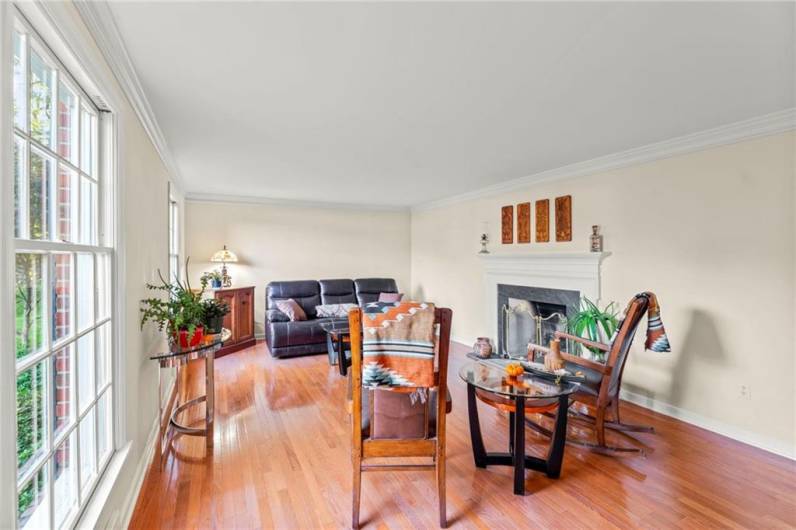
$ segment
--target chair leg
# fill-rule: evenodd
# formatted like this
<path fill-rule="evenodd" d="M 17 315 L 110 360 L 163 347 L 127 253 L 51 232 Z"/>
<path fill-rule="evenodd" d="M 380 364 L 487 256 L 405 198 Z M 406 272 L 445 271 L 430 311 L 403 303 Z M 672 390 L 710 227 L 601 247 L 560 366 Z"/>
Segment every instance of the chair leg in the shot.
<path fill-rule="evenodd" d="M 444 448 L 443 450 L 438 449 L 436 459 L 436 472 L 439 507 L 439 524 L 440 528 L 447 528 L 446 503 L 446 474 Z"/>
<path fill-rule="evenodd" d="M 605 408 L 597 408 L 595 416 L 595 429 L 597 440 L 597 446 L 606 446 L 605 439 Z"/>
<path fill-rule="evenodd" d="M 359 529 L 360 496 L 361 492 L 361 464 L 360 459 L 355 457 L 355 460 L 353 468 L 353 493 L 352 516 L 352 529 Z"/>
<path fill-rule="evenodd" d="M 612 405 L 612 414 L 615 419 L 614 421 L 604 421 L 604 427 L 615 431 L 634 432 L 656 433 L 654 427 L 642 425 L 621 423 L 619 416 L 619 408 L 617 403 L 616 405 Z M 596 424 L 596 417 L 587 414 L 576 410 L 571 410 L 574 420 L 580 420 L 592 425 Z"/>

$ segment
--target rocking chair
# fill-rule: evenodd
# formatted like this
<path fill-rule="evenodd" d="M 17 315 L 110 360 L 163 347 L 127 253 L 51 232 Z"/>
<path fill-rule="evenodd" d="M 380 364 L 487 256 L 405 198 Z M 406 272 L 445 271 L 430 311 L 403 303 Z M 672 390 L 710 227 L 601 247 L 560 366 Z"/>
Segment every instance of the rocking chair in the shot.
<path fill-rule="evenodd" d="M 649 305 L 649 297 L 643 293 L 634 297 L 628 305 L 625 316 L 611 344 L 600 343 L 559 331 L 554 334 L 556 338 L 570 340 L 581 345 L 607 353 L 605 364 L 567 353 L 562 352 L 566 370 L 573 373 L 582 372 L 586 380 L 573 396 L 572 401 L 581 403 L 594 410 L 594 416 L 569 409 L 573 420 L 579 420 L 594 428 L 597 444 L 567 440 L 571 443 L 587 447 L 597 452 L 616 452 L 645 453 L 643 449 L 611 446 L 607 445 L 605 432 L 606 428 L 621 432 L 655 432 L 653 427 L 621 423 L 619 409 L 621 381 L 624 368 L 636 330 Z M 530 427 L 547 435 L 548 430 L 526 419 Z M 549 352 L 548 348 L 534 346 L 538 351 Z M 607 413 L 610 409 L 612 420 L 607 420 Z"/>

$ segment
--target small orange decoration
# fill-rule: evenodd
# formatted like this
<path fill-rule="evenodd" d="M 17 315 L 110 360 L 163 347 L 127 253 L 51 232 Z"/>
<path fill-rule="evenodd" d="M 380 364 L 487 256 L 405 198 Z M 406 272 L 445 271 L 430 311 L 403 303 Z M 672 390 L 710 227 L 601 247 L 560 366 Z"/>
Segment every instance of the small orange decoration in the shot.
<path fill-rule="evenodd" d="M 524 369 L 521 364 L 517 363 L 510 363 L 505 366 L 505 370 L 509 377 L 516 377 L 524 373 Z"/>

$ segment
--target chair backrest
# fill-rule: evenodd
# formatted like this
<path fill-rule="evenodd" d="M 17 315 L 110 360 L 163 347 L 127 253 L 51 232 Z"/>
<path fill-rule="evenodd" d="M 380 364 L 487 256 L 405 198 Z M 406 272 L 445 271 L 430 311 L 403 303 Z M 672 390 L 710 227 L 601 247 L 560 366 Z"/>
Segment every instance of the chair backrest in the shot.
<path fill-rule="evenodd" d="M 356 304 L 357 300 L 355 291 L 354 282 L 350 279 L 327 279 L 325 280 L 319 280 L 321 299 L 323 304 L 336 304 L 351 303 Z"/>
<path fill-rule="evenodd" d="M 397 285 L 394 279 L 386 278 L 364 278 L 354 280 L 357 300 L 360 305 L 377 301 L 380 293 L 398 293 Z"/>
<path fill-rule="evenodd" d="M 293 299 L 302 307 L 308 318 L 316 318 L 316 306 L 321 304 L 321 299 L 319 283 L 314 280 L 302 280 L 300 281 L 282 281 L 270 282 L 266 288 L 266 309 L 271 309 L 275 308 L 275 301 L 282 300 Z"/>
<path fill-rule="evenodd" d="M 611 345 L 606 364 L 612 367 L 608 389 L 608 394 L 613 397 L 618 394 L 621 383 L 621 378 L 635 334 L 643 316 L 646 312 L 649 304 L 649 300 L 646 294 L 642 293 L 635 296 L 630 302 L 625 312 L 625 316 Z"/>
<path fill-rule="evenodd" d="M 444 439 L 445 433 L 446 400 L 447 390 L 447 373 L 449 352 L 452 311 L 447 308 L 435 308 L 435 324 L 439 327 L 435 339 L 435 389 L 437 393 L 436 406 L 436 425 L 434 437 L 438 439 Z M 362 377 L 362 308 L 353 308 L 349 313 L 349 321 L 351 345 L 351 364 L 352 420 L 354 444 L 354 451 L 362 450 Z M 432 456 L 427 453 L 428 446 L 417 446 L 418 453 L 412 452 L 412 444 L 418 439 L 381 440 L 371 440 L 370 442 L 388 442 L 388 447 L 398 447 L 390 444 L 405 442 L 409 445 L 402 448 L 396 456 Z"/>

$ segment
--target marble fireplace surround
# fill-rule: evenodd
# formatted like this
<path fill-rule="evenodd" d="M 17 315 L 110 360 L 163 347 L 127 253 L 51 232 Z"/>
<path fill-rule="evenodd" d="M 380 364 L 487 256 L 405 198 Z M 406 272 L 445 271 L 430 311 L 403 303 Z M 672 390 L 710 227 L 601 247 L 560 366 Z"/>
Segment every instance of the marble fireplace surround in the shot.
<path fill-rule="evenodd" d="M 489 336 L 493 344 L 497 343 L 498 334 L 497 325 L 497 316 L 498 284 L 577 291 L 596 303 L 600 298 L 600 267 L 602 262 L 610 253 L 577 252 L 569 251 L 539 251 L 541 252 L 481 254 L 479 256 L 483 265 L 484 305 L 484 321 L 488 326 Z"/>

